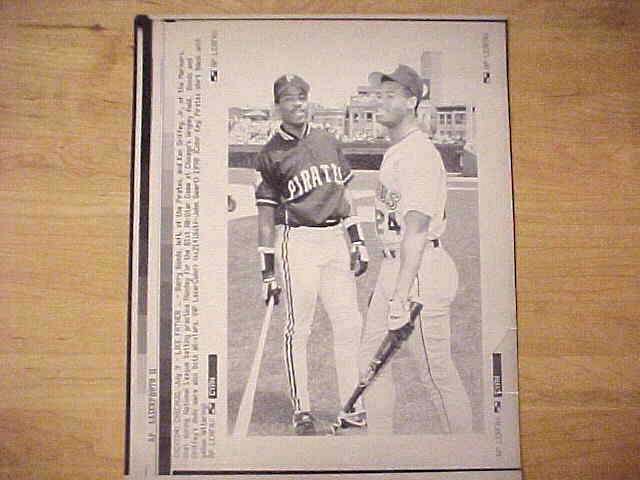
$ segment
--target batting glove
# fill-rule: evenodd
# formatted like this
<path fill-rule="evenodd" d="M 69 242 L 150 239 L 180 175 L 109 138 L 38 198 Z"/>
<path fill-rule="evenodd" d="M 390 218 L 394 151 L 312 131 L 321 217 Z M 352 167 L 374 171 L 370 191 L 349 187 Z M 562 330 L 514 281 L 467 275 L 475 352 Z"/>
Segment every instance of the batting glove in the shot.
<path fill-rule="evenodd" d="M 396 299 L 390 299 L 387 318 L 387 328 L 391 331 L 398 331 L 411 324 L 411 303 L 408 301 L 403 301 Z"/>
<path fill-rule="evenodd" d="M 351 249 L 351 263 L 350 267 L 356 277 L 357 277 L 365 273 L 368 267 L 369 257 L 367 249 L 364 244 L 352 244 Z"/>
<path fill-rule="evenodd" d="M 345 220 L 346 229 L 348 233 L 351 244 L 350 255 L 351 259 L 350 263 L 350 267 L 356 277 L 357 277 L 365 273 L 368 267 L 369 257 L 362 233 L 362 231 L 359 223 L 351 222 Z"/>
<path fill-rule="evenodd" d="M 273 248 L 265 247 L 259 247 L 258 251 L 260 255 L 261 263 L 261 269 L 263 283 L 262 290 L 262 296 L 266 304 L 268 304 L 271 298 L 274 297 L 274 305 L 278 305 L 281 290 L 275 277 L 275 257 Z"/>
<path fill-rule="evenodd" d="M 274 299 L 274 305 L 279 305 L 279 297 L 281 292 L 281 288 L 279 287 L 274 277 L 269 279 L 263 279 L 263 283 L 262 294 L 265 304 L 268 304 L 272 296 Z"/>

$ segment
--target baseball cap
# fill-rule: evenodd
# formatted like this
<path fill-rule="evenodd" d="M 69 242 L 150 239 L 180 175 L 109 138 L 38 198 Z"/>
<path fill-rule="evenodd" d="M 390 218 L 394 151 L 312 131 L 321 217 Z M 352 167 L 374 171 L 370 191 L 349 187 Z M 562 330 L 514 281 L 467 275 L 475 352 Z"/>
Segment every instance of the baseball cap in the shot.
<path fill-rule="evenodd" d="M 375 86 L 380 86 L 383 81 L 390 80 L 397 82 L 405 87 L 410 91 L 412 95 L 416 97 L 420 100 L 424 98 L 425 94 L 425 84 L 422 78 L 417 73 L 417 72 L 407 65 L 399 64 L 395 71 L 391 73 L 374 72 L 369 75 L 369 83 Z"/>
<path fill-rule="evenodd" d="M 285 90 L 290 87 L 294 87 L 300 89 L 306 94 L 308 94 L 310 90 L 309 84 L 303 79 L 299 76 L 294 74 L 285 74 L 280 77 L 275 81 L 274 86 L 274 99 L 275 103 L 279 102 L 280 97 Z"/>

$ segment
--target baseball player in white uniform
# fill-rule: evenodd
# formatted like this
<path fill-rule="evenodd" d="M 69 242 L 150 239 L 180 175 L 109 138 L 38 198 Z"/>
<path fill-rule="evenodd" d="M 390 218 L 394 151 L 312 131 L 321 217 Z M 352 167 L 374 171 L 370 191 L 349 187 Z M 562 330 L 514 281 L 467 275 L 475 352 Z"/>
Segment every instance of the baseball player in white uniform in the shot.
<path fill-rule="evenodd" d="M 352 174 L 349 163 L 344 157 L 335 138 L 322 130 L 312 129 L 307 122 L 309 84 L 297 75 L 284 75 L 276 80 L 274 87 L 274 100 L 282 118 L 282 125 L 257 156 L 255 166 L 260 176 L 256 191 L 259 251 L 262 263 L 263 297 L 267 303 L 272 296 L 276 302 L 282 292 L 286 302 L 286 323 L 284 331 L 284 358 L 293 409 L 293 426 L 297 435 L 317 434 L 309 396 L 307 361 L 307 346 L 319 296 L 332 324 L 340 401 L 344 404 L 358 378 L 358 350 L 362 326 L 362 317 L 358 307 L 354 270 L 357 277 L 367 269 L 368 257 L 360 225 L 351 219 L 351 204 L 347 190 Z M 363 426 L 364 412 L 358 404 L 345 420 L 355 426 Z"/>
<path fill-rule="evenodd" d="M 455 265 L 440 240 L 446 226 L 447 179 L 441 156 L 428 137 L 418 126 L 415 112 L 423 96 L 424 82 L 413 69 L 401 64 L 392 74 L 371 73 L 369 81 L 380 88 L 380 107 L 376 121 L 389 128 L 392 144 L 385 154 L 381 165 L 375 198 L 377 234 L 384 247 L 382 265 L 366 318 L 360 354 L 360 370 L 365 373 L 368 364 L 388 330 L 398 329 L 409 321 L 409 299 L 421 302 L 423 308 L 414 330 L 406 344 L 426 381 L 432 381 L 436 391 L 435 401 L 443 414 L 445 429 L 450 432 L 470 432 L 472 427 L 470 401 L 451 357 L 450 306 L 455 297 L 458 286 L 458 274 Z M 374 434 L 390 434 L 393 430 L 393 412 L 395 401 L 395 388 L 390 371 L 387 367 L 365 393 L 368 431 Z"/>

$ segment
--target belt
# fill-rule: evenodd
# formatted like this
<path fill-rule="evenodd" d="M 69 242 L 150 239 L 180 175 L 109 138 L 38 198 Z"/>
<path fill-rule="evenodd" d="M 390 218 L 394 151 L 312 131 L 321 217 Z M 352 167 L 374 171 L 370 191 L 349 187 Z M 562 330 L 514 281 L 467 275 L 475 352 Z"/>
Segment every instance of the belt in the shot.
<path fill-rule="evenodd" d="M 395 249 L 384 248 L 382 252 L 383 252 L 383 256 L 386 258 L 397 258 L 399 255 L 398 251 Z M 437 248 L 441 245 L 439 239 L 433 239 L 435 240 L 430 240 L 427 244 L 428 248 L 430 246 L 433 248 Z"/>
<path fill-rule="evenodd" d="M 288 226 L 292 228 L 304 227 L 311 228 L 323 228 L 336 226 L 340 224 L 342 220 L 338 219 L 328 219 L 322 224 L 311 225 L 295 224 L 289 224 Z"/>

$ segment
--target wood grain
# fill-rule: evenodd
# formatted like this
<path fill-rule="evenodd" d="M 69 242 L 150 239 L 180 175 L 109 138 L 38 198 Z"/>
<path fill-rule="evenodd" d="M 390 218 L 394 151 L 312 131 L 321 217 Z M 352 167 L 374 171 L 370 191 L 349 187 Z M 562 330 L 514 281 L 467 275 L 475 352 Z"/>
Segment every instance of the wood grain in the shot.
<path fill-rule="evenodd" d="M 83 0 L 58 2 L 6 1 L 0 3 L 0 136 L 0 252 L 4 269 L 0 281 L 1 320 L 5 339 L 0 346 L 0 360 L 4 366 L 0 381 L 0 479 L 120 479 L 123 461 L 128 244 L 133 15 L 141 13 L 375 13 L 506 15 L 509 20 L 509 54 L 512 144 L 516 218 L 521 424 L 524 470 L 527 479 L 640 479 L 640 360 L 639 356 L 640 258 L 640 4 L 632 1 L 549 1 L 361 2 L 225 1 L 148 2 Z"/>

